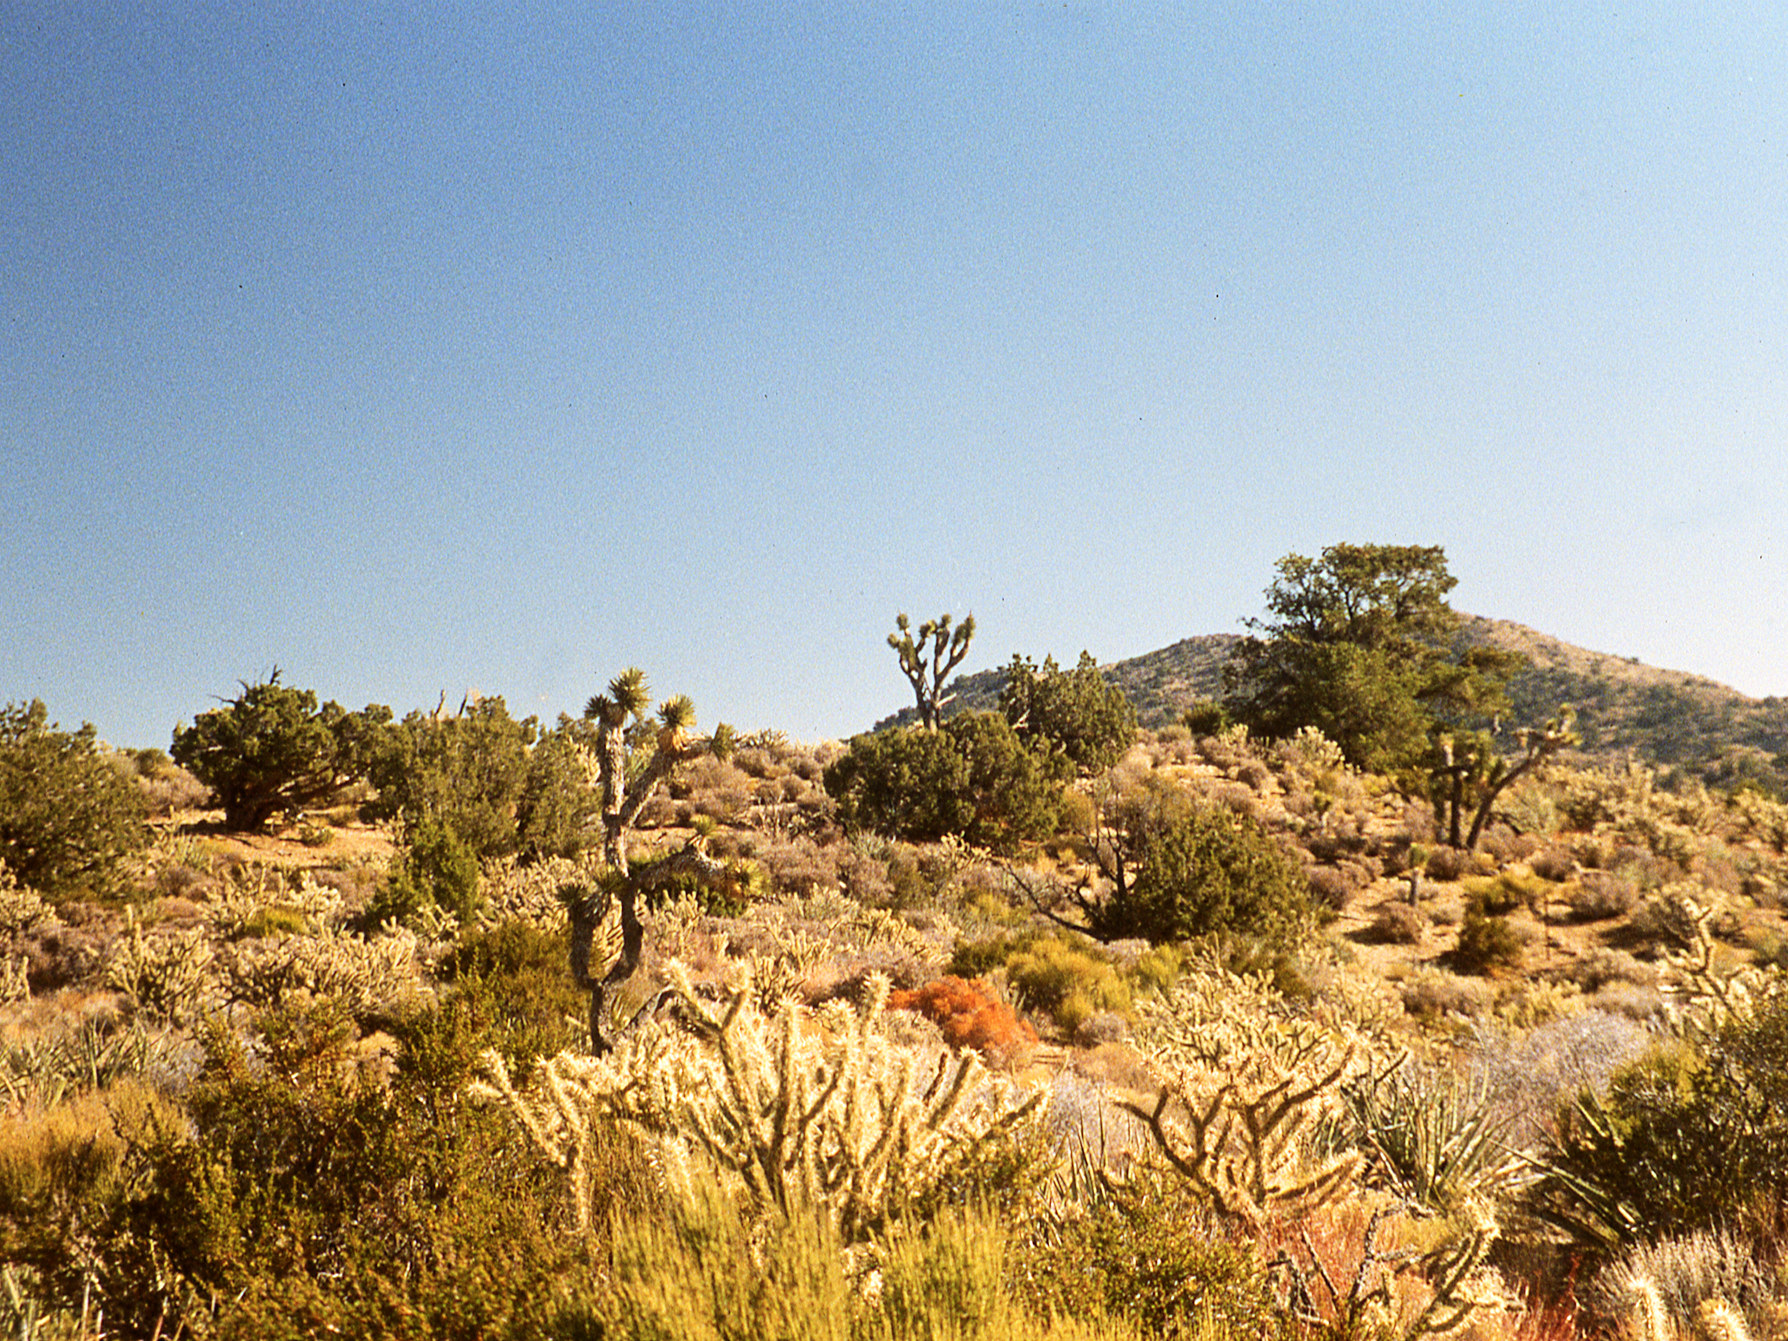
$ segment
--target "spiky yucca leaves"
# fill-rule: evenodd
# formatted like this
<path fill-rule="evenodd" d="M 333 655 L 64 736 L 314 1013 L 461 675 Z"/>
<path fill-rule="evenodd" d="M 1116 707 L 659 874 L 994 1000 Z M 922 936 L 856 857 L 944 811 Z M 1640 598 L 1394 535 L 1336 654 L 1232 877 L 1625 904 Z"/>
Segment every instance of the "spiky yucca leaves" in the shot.
<path fill-rule="evenodd" d="M 1495 1202 L 1518 1191 L 1532 1176 L 1531 1165 L 1505 1139 L 1513 1118 L 1495 1114 L 1486 1084 L 1469 1082 L 1450 1073 L 1437 1074 L 1404 1058 L 1389 1068 L 1361 1076 L 1342 1090 L 1349 1125 L 1374 1171 L 1396 1195 L 1438 1214 L 1453 1214 L 1473 1198 Z"/>
<path fill-rule="evenodd" d="M 564 1052 L 544 1062 L 525 1093 L 517 1089 L 499 1058 L 487 1054 L 484 1093 L 502 1098 L 539 1147 L 566 1172 L 583 1227 L 589 1229 L 586 1188 L 592 1124 L 619 1118 L 659 1137 L 668 1168 L 674 1172 L 691 1149 L 736 1182 L 760 1210 L 786 1220 L 799 1205 L 817 1208 L 831 1219 L 848 1242 L 862 1238 L 948 1172 L 954 1160 L 976 1145 L 1033 1118 L 1043 1097 L 989 1082 L 974 1055 L 929 1054 L 891 1042 L 876 1027 L 888 993 L 885 979 L 877 977 L 862 1008 L 835 1001 L 815 1011 L 786 1001 L 770 1016 L 761 1009 L 747 972 L 713 1005 L 698 997 L 681 966 L 672 966 L 674 1020 L 655 1018 L 599 1057 Z"/>
<path fill-rule="evenodd" d="M 1356 1149 L 1324 1155 L 1317 1150 L 1319 1132 L 1340 1115 L 1342 1084 L 1367 1066 L 1365 1042 L 1355 1032 L 1292 1017 L 1266 981 L 1217 970 L 1185 975 L 1165 999 L 1139 1002 L 1140 1036 L 1163 1082 L 1153 1102 L 1124 1101 L 1124 1106 L 1147 1124 L 1166 1159 L 1227 1219 L 1248 1230 L 1258 1230 L 1273 1214 L 1304 1212 L 1341 1196 L 1361 1173 L 1364 1159 Z"/>

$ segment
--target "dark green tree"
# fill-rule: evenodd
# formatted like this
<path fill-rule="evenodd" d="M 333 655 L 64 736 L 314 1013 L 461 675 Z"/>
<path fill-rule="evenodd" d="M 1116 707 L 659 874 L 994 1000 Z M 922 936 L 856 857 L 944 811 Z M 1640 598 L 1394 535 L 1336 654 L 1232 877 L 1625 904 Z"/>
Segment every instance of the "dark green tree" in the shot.
<path fill-rule="evenodd" d="M 367 773 L 379 792 L 375 813 L 400 819 L 412 830 L 427 819 L 451 829 L 478 859 L 512 854 L 518 846 L 518 816 L 530 767 L 529 749 L 537 735 L 536 719 L 514 720 L 501 696 L 467 698 L 452 716 L 439 707 L 432 713 L 410 712 L 401 723 L 386 728 L 373 750 Z"/>
<path fill-rule="evenodd" d="M 895 728 L 853 738 L 846 754 L 825 770 L 824 785 L 838 805 L 840 820 L 847 830 L 867 830 L 916 842 L 936 841 L 950 834 L 1005 853 L 1054 831 L 1059 815 L 1060 776 L 1050 763 L 1026 750 L 1011 727 L 998 713 L 960 713 L 935 732 L 922 727 Z"/>
<path fill-rule="evenodd" d="M 1226 808 L 1202 806 L 1183 788 L 1153 777 L 1141 786 L 1122 791 L 1102 785 L 1080 819 L 1081 854 L 1087 869 L 1075 887 L 1060 877 L 1007 867 L 1007 875 L 1041 915 L 1056 924 L 1105 942 L 1140 937 L 1159 943 L 1197 936 L 1238 936 L 1274 951 L 1289 950 L 1313 927 L 1316 915 L 1307 880 L 1298 864 L 1257 821 Z"/>
<path fill-rule="evenodd" d="M 1292 553 L 1278 562 L 1278 576 L 1266 592 L 1269 619 L 1247 621 L 1253 633 L 1238 644 L 1226 674 L 1226 706 L 1235 719 L 1268 737 L 1284 737 L 1312 725 L 1340 746 L 1349 763 L 1369 771 L 1410 775 L 1427 761 L 1433 732 L 1488 718 L 1507 706 L 1501 687 L 1518 660 L 1490 649 L 1460 649 L 1454 644 L 1459 620 L 1445 598 L 1456 584 L 1440 547 L 1334 544 L 1316 560 Z"/>
<path fill-rule="evenodd" d="M 50 722 L 44 702 L 34 699 L 29 705 L 7 704 L 0 712 L 0 859 L 20 882 L 54 898 L 85 892 L 103 893 L 112 885 L 120 859 L 143 849 L 147 841 L 142 797 L 133 779 L 102 751 L 91 723 L 69 733 Z"/>
<path fill-rule="evenodd" d="M 1090 928 L 1102 940 L 1142 937 L 1158 943 L 1196 936 L 1239 934 L 1281 949 L 1294 945 L 1313 926 L 1314 914 L 1308 883 L 1299 867 L 1258 823 L 1225 808 L 1194 809 L 1160 826 L 1146 828 L 1131 836 L 1122 860 L 1113 860 L 1114 851 L 1100 854 L 1112 883 L 1109 898 L 1087 904 Z"/>
<path fill-rule="evenodd" d="M 374 706 L 354 715 L 332 701 L 319 706 L 315 693 L 282 684 L 277 666 L 265 682 L 241 684 L 241 693 L 218 708 L 197 715 L 192 725 L 175 728 L 171 757 L 211 788 L 231 830 L 260 832 L 276 814 L 294 812 L 327 800 L 362 774 L 368 725 L 389 722 L 390 710 Z"/>
<path fill-rule="evenodd" d="M 824 771 L 824 789 L 836 801 L 840 823 L 851 833 L 865 830 L 919 842 L 934 841 L 965 828 L 971 812 L 962 799 L 968 790 L 969 766 L 946 733 L 913 727 L 898 727 L 852 738 L 846 752 Z"/>
<path fill-rule="evenodd" d="M 1083 650 L 1075 670 L 1063 672 L 1050 656 L 1039 669 L 1030 659 L 1014 654 L 999 696 L 1000 710 L 1023 742 L 1034 750 L 1062 755 L 1081 775 L 1090 775 L 1110 766 L 1134 740 L 1138 726 L 1135 712 L 1122 688 L 1106 681 L 1093 657 Z"/>
<path fill-rule="evenodd" d="M 914 690 L 921 724 L 927 730 L 938 729 L 941 711 L 955 696 L 943 694 L 943 685 L 966 655 L 975 630 L 974 616 L 970 614 L 953 630 L 953 617 L 947 613 L 923 623 L 915 641 L 907 614 L 898 613 L 896 632 L 888 635 L 888 645 L 897 652 L 902 670 Z"/>
<path fill-rule="evenodd" d="M 597 748 L 597 733 L 592 721 L 561 716 L 556 728 L 542 736 L 531 751 L 517 815 L 520 850 L 524 860 L 578 856 L 602 839 L 600 799 L 591 783 Z"/>

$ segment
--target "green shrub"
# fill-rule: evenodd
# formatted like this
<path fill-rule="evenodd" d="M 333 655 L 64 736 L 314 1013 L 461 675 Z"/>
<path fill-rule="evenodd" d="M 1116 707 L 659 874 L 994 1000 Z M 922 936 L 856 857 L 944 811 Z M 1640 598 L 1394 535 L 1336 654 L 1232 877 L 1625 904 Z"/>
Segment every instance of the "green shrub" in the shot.
<path fill-rule="evenodd" d="M 1474 903 L 1468 910 L 1462 924 L 1454 957 L 1455 964 L 1463 971 L 1480 974 L 1498 970 L 1515 970 L 1521 965 L 1527 940 L 1508 918 L 1491 913 Z"/>
<path fill-rule="evenodd" d="M 135 783 L 101 751 L 94 728 L 86 723 L 77 732 L 64 732 L 50 722 L 41 699 L 24 706 L 10 703 L 0 710 L 0 860 L 19 883 L 57 900 L 83 893 L 107 893 L 116 887 L 120 860 L 145 848 L 148 840 L 142 799 Z"/>
<path fill-rule="evenodd" d="M 513 720 L 502 697 L 488 697 L 466 705 L 452 718 L 412 711 L 399 725 L 383 727 L 370 747 L 369 777 L 380 793 L 371 813 L 381 817 L 397 817 L 413 828 L 430 819 L 454 831 L 476 858 L 494 858 L 512 854 L 520 843 L 517 816 L 522 804 L 530 767 L 529 748 L 538 733 L 535 719 Z"/>
<path fill-rule="evenodd" d="M 516 808 L 517 836 L 524 859 L 537 860 L 553 857 L 576 858 L 600 837 L 600 802 L 596 789 L 590 785 L 588 763 L 594 746 L 592 725 L 582 720 L 563 718 L 556 729 L 542 737 L 529 754 L 526 774 Z"/>
<path fill-rule="evenodd" d="M 325 1335 L 456 1337 L 539 1335 L 537 1319 L 575 1259 L 576 1249 L 559 1230 L 557 1195 L 533 1158 L 514 1143 L 500 1115 L 466 1104 L 461 1095 L 473 1058 L 485 1041 L 460 1015 L 394 1023 L 405 1044 L 395 1073 L 337 1011 L 266 1016 L 255 1052 L 221 1030 L 210 1035 L 206 1063 L 188 1096 L 185 1121 L 156 1124 L 132 1149 L 132 1181 L 107 1205 L 104 1223 L 57 1274 L 63 1295 L 78 1306 L 84 1289 L 118 1335 L 187 1334 L 275 1338 Z"/>
<path fill-rule="evenodd" d="M 439 909 L 450 913 L 462 922 L 469 920 L 479 906 L 480 870 L 475 856 L 454 829 L 432 816 L 424 816 L 412 831 L 402 859 L 369 903 L 361 921 L 373 931 L 392 919 L 403 925 L 413 925 L 426 910 Z"/>
<path fill-rule="evenodd" d="M 363 775 L 365 747 L 389 719 L 389 710 L 373 706 L 353 715 L 332 701 L 319 706 L 315 692 L 283 685 L 277 667 L 266 682 L 242 685 L 242 692 L 221 707 L 197 715 L 191 726 L 182 725 L 174 731 L 171 757 L 211 788 L 232 830 L 261 831 L 276 814 L 296 811 L 330 800 L 341 788 Z"/>
<path fill-rule="evenodd" d="M 1027 658 L 1014 655 L 998 698 L 1000 710 L 1027 747 L 1064 758 L 1080 775 L 1094 774 L 1110 766 L 1134 740 L 1138 729 L 1135 711 L 1121 687 L 1107 682 L 1090 654 L 1083 652 L 1074 671 L 1062 672 L 1050 657 L 1040 670 Z"/>
<path fill-rule="evenodd" d="M 492 1045 L 513 1068 L 525 1070 L 533 1060 L 575 1046 L 587 1037 L 587 997 L 571 977 L 566 933 L 546 933 L 527 921 L 512 919 L 465 933 L 440 964 L 438 972 L 454 986 L 454 996 L 492 1036 Z"/>
<path fill-rule="evenodd" d="M 1081 1215 L 1037 1244 L 1028 1263 L 1025 1286 L 1035 1308 L 1062 1316 L 1096 1317 L 1103 1313 L 1132 1324 L 1140 1334 L 1152 1337 L 1249 1337 L 1259 1341 L 1283 1341 L 1293 1335 L 1286 1318 L 1275 1306 L 1268 1276 L 1252 1250 L 1196 1228 L 1207 1219 L 1204 1207 L 1181 1185 L 1144 1173 L 1128 1185 L 1111 1187 L 1092 1199 Z"/>
<path fill-rule="evenodd" d="M 1128 1015 L 1132 1004 L 1130 989 L 1113 964 L 1085 944 L 1059 936 L 1037 938 L 1006 960 L 1008 979 L 1026 1010 L 1046 1012 L 1066 1034 L 1072 1035 L 1083 1021 L 1095 1014 L 1113 1012 Z"/>
<path fill-rule="evenodd" d="M 1156 943 L 1200 936 L 1239 934 L 1279 948 L 1296 944 L 1315 920 L 1308 885 L 1300 869 L 1257 822 L 1226 809 L 1194 810 L 1141 837 L 1137 845 L 1142 869 L 1132 882 L 1097 909 L 1093 927 L 1103 940 L 1142 937 Z"/>
<path fill-rule="evenodd" d="M 1778 994 L 1691 1039 L 1675 1038 L 1614 1075 L 1604 1095 L 1584 1094 L 1560 1117 L 1536 1200 L 1545 1217 L 1584 1242 L 1605 1248 L 1723 1225 L 1743 1225 L 1753 1214 L 1766 1216 L 1788 1196 L 1788 998 Z"/>
<path fill-rule="evenodd" d="M 1059 788 L 1049 767 L 1024 748 L 1010 726 L 999 714 L 974 712 L 956 715 L 940 729 L 898 728 L 852 739 L 847 753 L 825 770 L 825 788 L 837 803 L 840 820 L 848 831 L 867 831 L 916 842 L 933 842 L 952 834 L 1004 852 L 1054 831 L 1060 814 Z"/>

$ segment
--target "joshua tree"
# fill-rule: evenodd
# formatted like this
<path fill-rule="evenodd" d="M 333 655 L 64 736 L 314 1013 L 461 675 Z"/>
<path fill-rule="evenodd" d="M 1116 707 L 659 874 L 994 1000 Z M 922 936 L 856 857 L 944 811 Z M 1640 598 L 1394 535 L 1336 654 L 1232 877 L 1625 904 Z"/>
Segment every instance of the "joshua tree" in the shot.
<path fill-rule="evenodd" d="M 689 736 L 696 715 L 691 699 L 679 694 L 658 706 L 656 726 L 646 720 L 649 692 L 643 671 L 631 667 L 610 681 L 607 693 L 590 698 L 583 716 L 596 724 L 598 785 L 603 827 L 603 853 L 610 877 L 602 887 L 580 891 L 570 902 L 571 942 L 570 958 L 574 980 L 591 995 L 590 1018 L 592 1049 L 600 1054 L 608 1049 L 601 1028 L 606 994 L 636 971 L 643 946 L 643 928 L 638 915 L 639 898 L 687 873 L 711 878 L 724 874 L 724 867 L 690 844 L 636 875 L 629 863 L 624 839 L 646 802 L 681 763 L 709 753 L 723 758 L 731 752 L 732 730 L 722 723 L 709 738 Z M 618 900 L 623 943 L 619 957 L 599 978 L 591 967 L 592 948 L 611 893 Z"/>
<path fill-rule="evenodd" d="M 1474 852 L 1498 798 L 1513 783 L 1538 768 L 1559 751 L 1581 743 L 1575 728 L 1575 708 L 1566 704 L 1541 728 L 1521 728 L 1516 734 L 1521 756 L 1512 762 L 1494 754 L 1488 736 L 1460 739 L 1446 733 L 1437 737 L 1438 764 L 1433 770 L 1441 788 L 1449 820 L 1449 845 Z M 1478 801 L 1467 833 L 1462 840 L 1461 832 L 1468 786 L 1478 789 Z"/>
<path fill-rule="evenodd" d="M 898 653 L 901 668 L 914 689 L 921 723 L 926 729 L 937 729 L 940 710 L 955 697 L 941 693 L 944 682 L 965 657 L 976 628 L 972 613 L 953 629 L 953 617 L 947 613 L 921 624 L 916 641 L 911 632 L 909 618 L 905 613 L 899 613 L 896 620 L 897 630 L 888 636 L 888 644 Z"/>

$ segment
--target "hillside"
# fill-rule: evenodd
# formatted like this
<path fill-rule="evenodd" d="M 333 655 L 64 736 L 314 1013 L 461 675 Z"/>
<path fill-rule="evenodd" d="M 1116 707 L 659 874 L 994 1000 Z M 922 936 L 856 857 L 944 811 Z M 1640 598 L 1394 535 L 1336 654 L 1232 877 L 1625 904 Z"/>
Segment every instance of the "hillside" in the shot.
<path fill-rule="evenodd" d="M 1527 656 L 1530 666 L 1511 680 L 1512 727 L 1541 724 L 1564 703 L 1577 707 L 1583 754 L 1594 758 L 1631 754 L 1657 765 L 1712 769 L 1724 777 L 1778 769 L 1777 757 L 1788 753 L 1788 699 L 1754 699 L 1712 680 L 1686 672 L 1651 667 L 1630 658 L 1585 649 L 1511 621 L 1464 614 L 1461 638 L 1469 643 L 1499 647 Z M 1107 679 L 1126 690 L 1143 726 L 1158 729 L 1175 722 L 1192 702 L 1221 695 L 1223 668 L 1241 636 L 1229 633 L 1189 637 L 1164 648 L 1102 667 Z M 1004 678 L 1003 667 L 963 676 L 952 685 L 958 695 L 950 711 L 994 709 Z M 914 719 L 909 707 L 877 723 L 877 729 Z"/>

